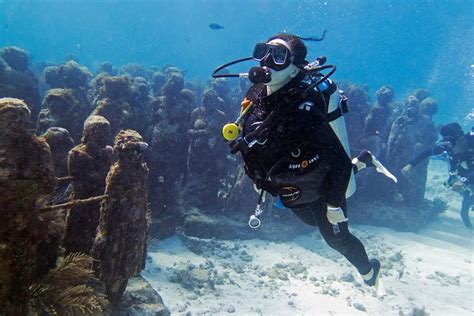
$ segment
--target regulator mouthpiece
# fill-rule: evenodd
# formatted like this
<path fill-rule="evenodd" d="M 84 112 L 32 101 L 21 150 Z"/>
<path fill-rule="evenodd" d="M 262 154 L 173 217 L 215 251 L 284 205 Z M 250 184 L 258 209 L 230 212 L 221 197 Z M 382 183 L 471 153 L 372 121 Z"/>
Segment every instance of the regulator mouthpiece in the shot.
<path fill-rule="evenodd" d="M 267 83 L 271 82 L 271 73 L 269 69 L 268 68 L 255 66 L 250 69 L 248 75 L 249 80 L 254 84 Z"/>

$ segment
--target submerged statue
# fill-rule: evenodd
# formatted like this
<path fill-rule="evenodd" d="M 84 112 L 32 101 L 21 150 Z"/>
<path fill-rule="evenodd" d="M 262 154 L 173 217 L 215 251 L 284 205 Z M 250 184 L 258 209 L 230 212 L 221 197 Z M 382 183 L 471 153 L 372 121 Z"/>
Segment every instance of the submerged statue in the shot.
<path fill-rule="evenodd" d="M 40 212 L 37 206 L 38 201 L 53 191 L 55 183 L 52 155 L 45 141 L 36 137 L 29 129 L 30 110 L 22 100 L 11 98 L 0 98 L 0 212 L 2 221 L 0 228 L 0 315 L 26 315 L 29 286 L 33 284 L 47 272 L 50 262 L 47 247 L 42 247 L 51 238 L 57 238 L 49 228 L 50 221 L 45 220 L 49 214 Z"/>
<path fill-rule="evenodd" d="M 216 92 L 210 89 L 204 92 L 202 106 L 194 110 L 191 115 L 191 125 L 188 134 L 190 138 L 190 143 L 188 152 L 187 171 L 187 178 L 185 198 L 183 202 L 187 205 L 197 207 L 202 210 L 215 211 L 218 209 L 218 200 L 217 200 L 220 181 L 226 177 L 226 166 L 227 146 L 220 136 L 220 132 L 226 121 L 224 113 L 218 109 L 219 102 L 219 98 Z"/>
<path fill-rule="evenodd" d="M 113 152 L 112 147 L 108 146 L 111 137 L 110 132 L 110 124 L 104 117 L 93 115 L 87 119 L 85 123 L 82 143 L 73 148 L 69 154 L 69 174 L 73 177 L 72 184 L 73 188 L 72 199 L 84 199 L 103 194 L 105 187 L 105 178 L 110 167 Z M 98 202 L 93 204 L 75 206 L 70 209 L 67 219 L 67 225 L 63 243 L 67 253 L 75 252 L 90 253 L 99 221 L 99 212 L 100 206 Z"/>
<path fill-rule="evenodd" d="M 118 155 L 118 160 L 111 168 L 107 176 L 105 193 L 107 197 L 100 210 L 100 223 L 92 251 L 93 258 L 97 259 L 96 274 L 105 285 L 108 298 L 112 305 L 117 304 L 126 288 L 128 279 L 138 274 L 145 266 L 146 250 L 148 203 L 148 189 L 147 185 L 148 169 L 143 158 L 143 153 L 148 146 L 137 132 L 132 130 L 121 131 L 116 137 L 114 149 Z"/>

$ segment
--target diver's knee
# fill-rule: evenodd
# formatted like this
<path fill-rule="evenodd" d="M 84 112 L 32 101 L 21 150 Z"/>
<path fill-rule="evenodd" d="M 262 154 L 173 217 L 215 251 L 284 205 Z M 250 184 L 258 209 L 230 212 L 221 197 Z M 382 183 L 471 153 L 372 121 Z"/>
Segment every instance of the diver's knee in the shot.
<path fill-rule="evenodd" d="M 341 225 L 335 225 L 333 226 L 338 226 L 339 230 L 337 233 L 334 231 L 330 233 L 322 234 L 327 244 L 332 248 L 336 250 L 340 250 L 347 246 L 349 243 L 350 237 L 350 233 L 346 230 L 340 229 L 339 226 Z"/>

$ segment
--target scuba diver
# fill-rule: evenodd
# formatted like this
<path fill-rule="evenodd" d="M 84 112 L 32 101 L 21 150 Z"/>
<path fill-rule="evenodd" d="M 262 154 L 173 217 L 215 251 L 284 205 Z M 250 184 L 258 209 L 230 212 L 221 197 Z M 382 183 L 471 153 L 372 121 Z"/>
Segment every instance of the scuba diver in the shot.
<path fill-rule="evenodd" d="M 402 170 L 402 175 L 409 176 L 412 172 L 413 168 L 419 163 L 430 156 L 443 156 L 448 159 L 449 169 L 449 177 L 444 186 L 451 188 L 462 195 L 463 199 L 461 209 L 461 218 L 466 228 L 473 229 L 472 224 L 469 218 L 469 212 L 474 201 L 474 132 L 464 133 L 462 127 L 457 123 L 450 123 L 442 126 L 439 133 L 442 139 L 436 143 L 434 147 L 421 153 L 407 164 Z"/>
<path fill-rule="evenodd" d="M 350 176 L 366 167 L 373 167 L 396 181 L 395 177 L 388 172 L 370 152 L 364 151 L 356 158 L 351 160 L 344 146 L 348 142 L 344 126 L 343 132 L 345 138 L 342 142 L 334 130 L 341 130 L 341 126 L 332 128 L 330 122 L 337 122 L 347 110 L 347 97 L 339 90 L 341 98 L 337 108 L 331 111 L 330 98 L 337 90 L 337 85 L 328 77 L 335 72 L 335 66 L 324 64 L 326 60 L 323 56 L 312 63 L 306 62 L 307 48 L 302 40 L 323 40 L 315 38 L 304 38 L 284 33 L 273 36 L 266 43 L 259 43 L 255 46 L 252 57 L 237 60 L 218 67 L 214 72 L 213 77 L 248 77 L 252 83 L 242 104 L 241 114 L 235 123 L 226 125 L 223 129 L 224 136 L 229 142 L 231 153 L 241 152 L 245 165 L 246 172 L 260 192 L 260 197 L 257 207 L 256 214 L 265 191 L 276 197 L 276 201 L 289 208 L 306 224 L 317 226 L 328 245 L 343 255 L 359 272 L 367 285 L 372 286 L 376 285 L 380 269 L 380 262 L 376 259 L 369 259 L 361 241 L 349 232 L 348 224 L 346 198 L 355 189 Z M 252 59 L 259 62 L 261 66 L 251 68 L 248 74 L 227 74 L 217 75 L 218 71 L 230 65 Z M 331 69 L 325 76 L 321 71 Z"/>

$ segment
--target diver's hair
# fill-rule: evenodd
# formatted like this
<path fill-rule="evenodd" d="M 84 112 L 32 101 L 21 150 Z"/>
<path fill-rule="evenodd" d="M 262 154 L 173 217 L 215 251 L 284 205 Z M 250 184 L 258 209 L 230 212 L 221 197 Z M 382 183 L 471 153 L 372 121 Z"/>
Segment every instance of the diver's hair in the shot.
<path fill-rule="evenodd" d="M 461 126 L 457 123 L 450 123 L 441 127 L 440 131 L 440 135 L 443 137 L 447 137 L 448 136 L 456 138 L 456 139 L 461 136 L 464 135 L 464 132 Z"/>
<path fill-rule="evenodd" d="M 315 36 L 308 37 L 304 37 L 296 36 L 300 39 L 304 41 L 320 41 L 324 40 L 325 36 L 327 32 L 328 31 L 324 30 L 322 36 L 320 37 L 313 37 Z"/>
<path fill-rule="evenodd" d="M 290 51 L 294 57 L 293 63 L 298 66 L 304 66 L 309 63 L 305 60 L 307 54 L 307 50 L 306 46 L 300 37 L 291 34 L 285 33 L 280 33 L 273 36 L 266 41 L 268 42 L 275 39 L 281 39 L 285 41 L 290 46 Z"/>

